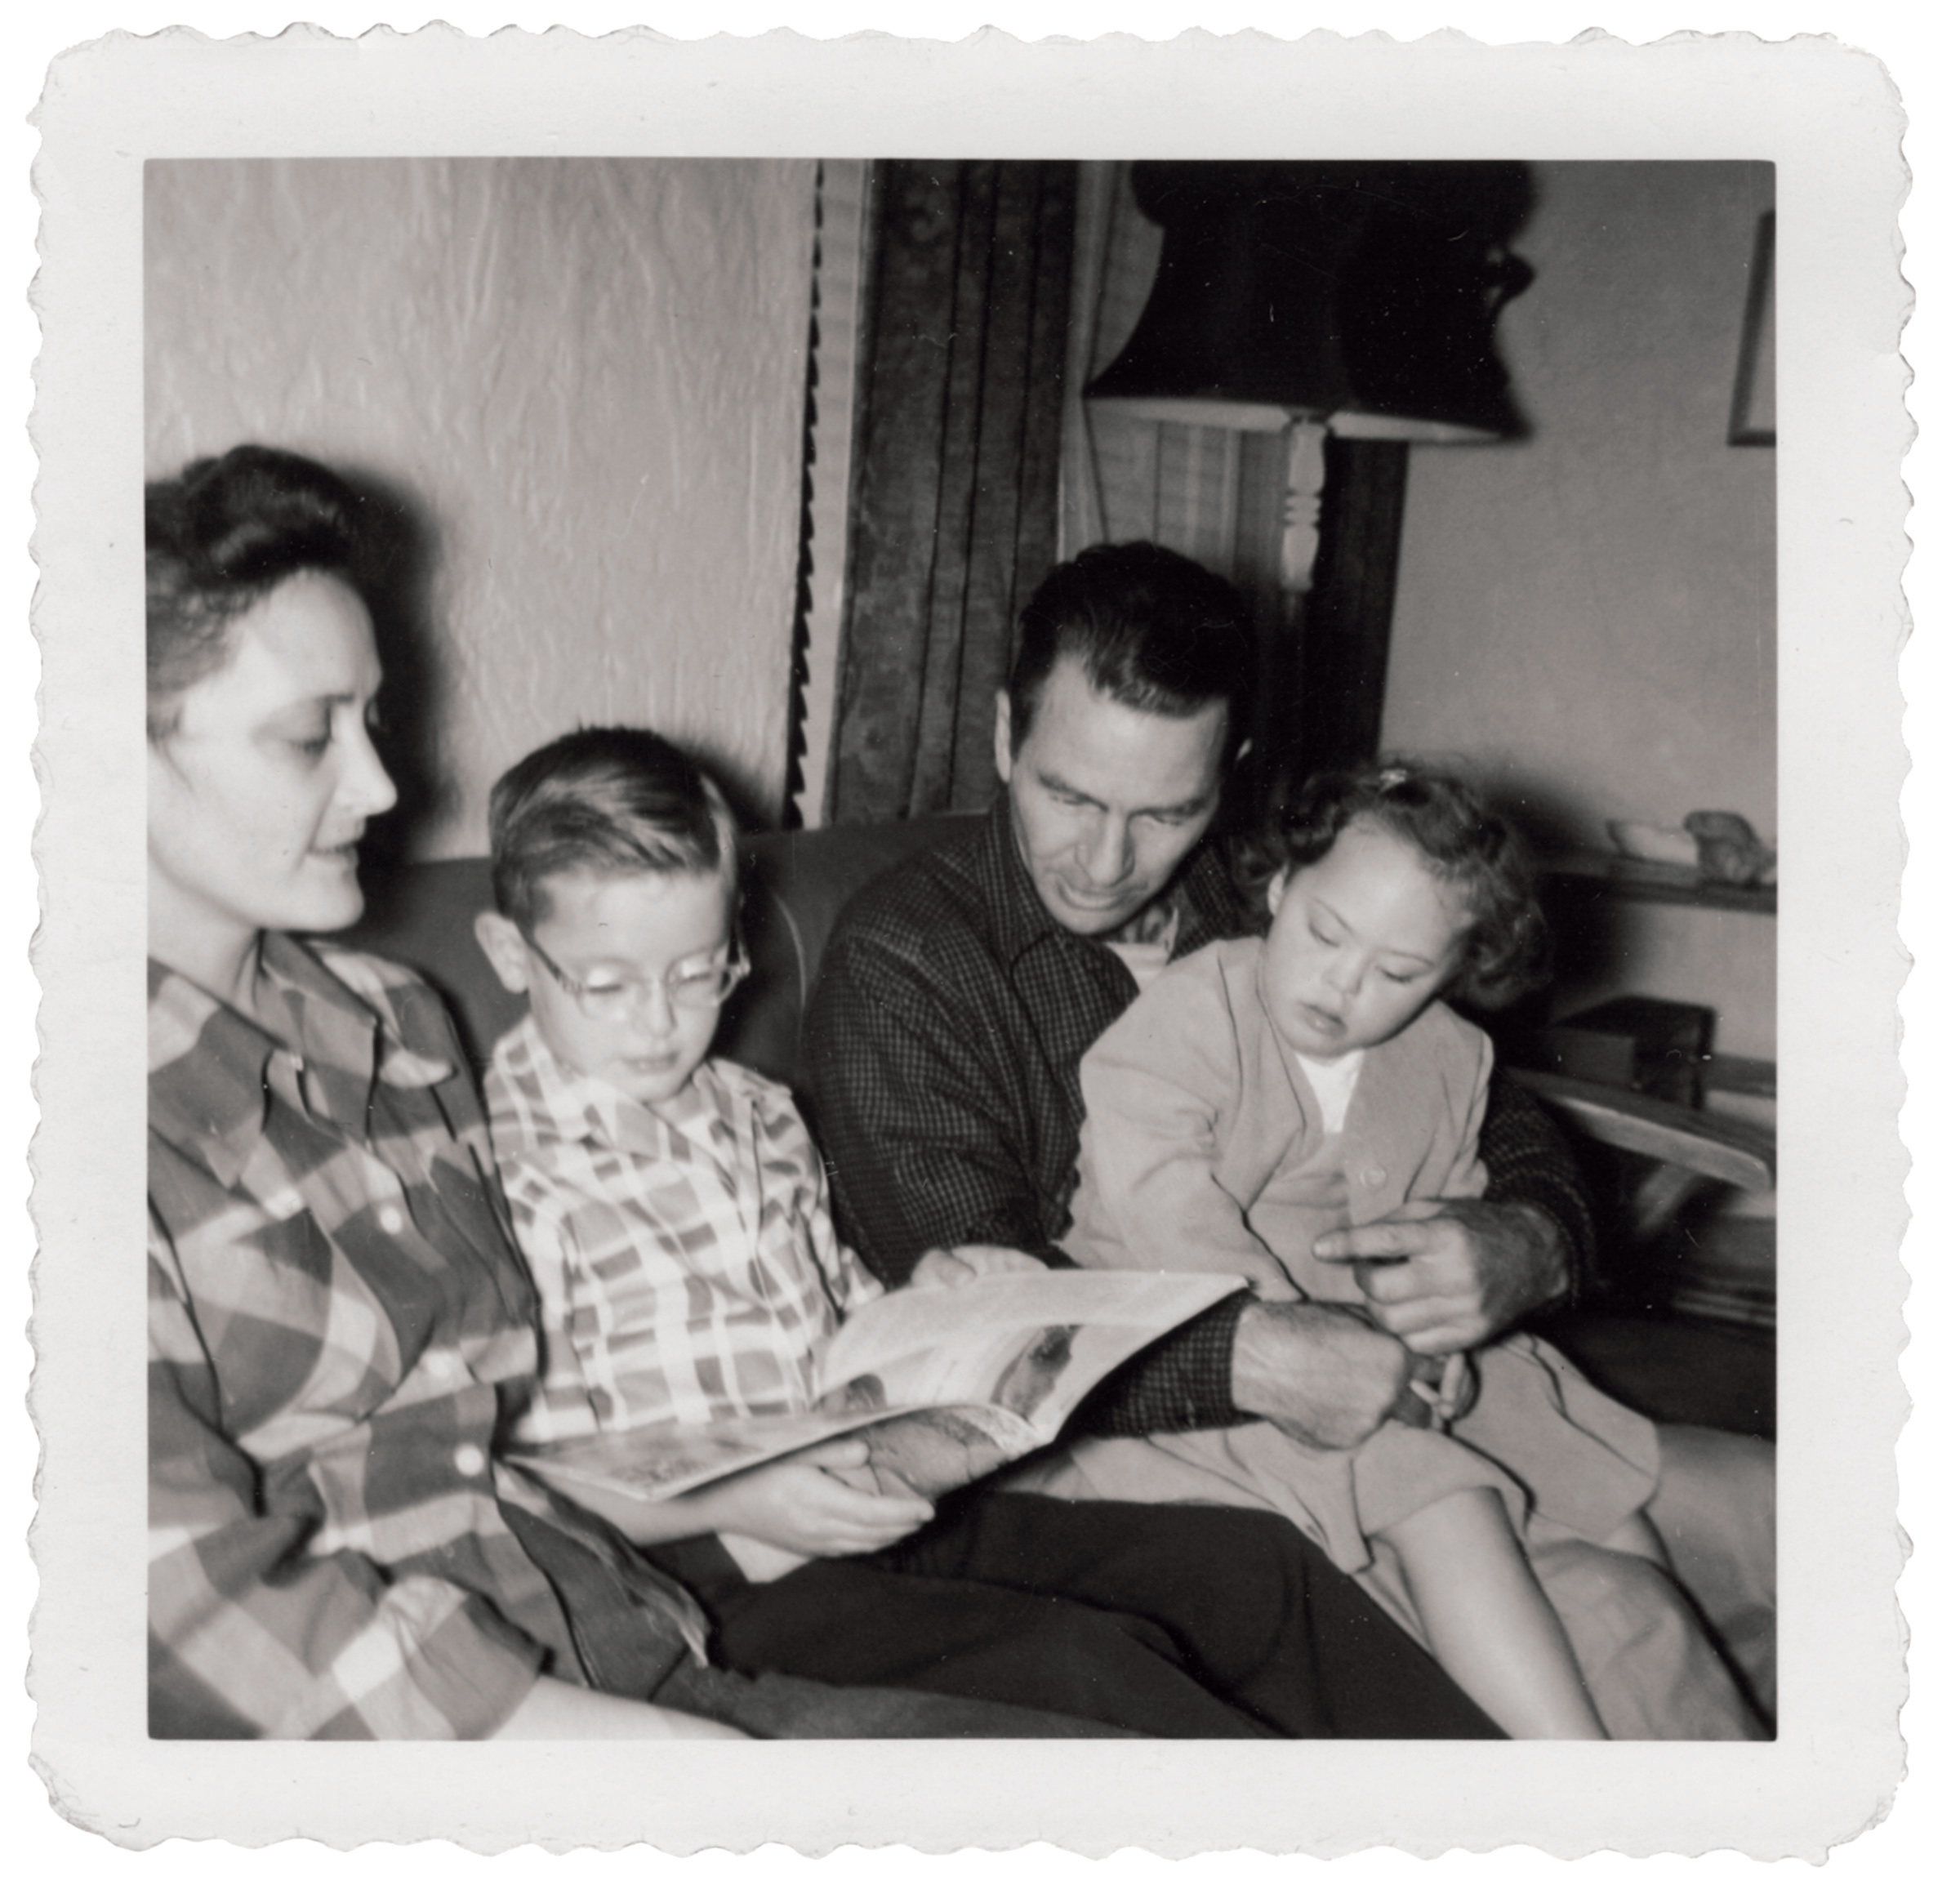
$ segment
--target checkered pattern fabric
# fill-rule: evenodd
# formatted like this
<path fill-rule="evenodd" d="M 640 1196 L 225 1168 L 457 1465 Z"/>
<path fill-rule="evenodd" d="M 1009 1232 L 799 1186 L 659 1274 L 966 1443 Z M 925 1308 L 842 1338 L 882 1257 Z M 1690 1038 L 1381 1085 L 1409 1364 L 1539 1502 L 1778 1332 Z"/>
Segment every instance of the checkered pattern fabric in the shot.
<path fill-rule="evenodd" d="M 833 929 L 807 1015 L 804 1044 L 818 1139 L 832 1165 L 840 1230 L 888 1286 L 902 1281 L 925 1249 L 970 1241 L 1008 1244 L 1061 1264 L 1084 1111 L 1079 1072 L 1083 1054 L 1137 995 L 1136 982 L 1111 949 L 1064 930 L 1049 916 L 1018 858 L 1004 799 L 975 833 L 908 859 L 853 898 Z M 1232 1340 L 1246 1299 L 1231 1299 L 1144 1352 L 1077 1414 L 1076 1428 L 1141 1434 L 1230 1424 Z M 1501 1076 L 1493 1081 L 1481 1147 L 1493 1201 L 1532 1201 L 1552 1213 L 1576 1259 L 1590 1250 L 1590 1226 L 1582 1181 L 1557 1131 L 1526 1094 Z M 1216 847 L 1196 852 L 1169 893 L 1178 905 L 1177 958 L 1248 927 Z"/>
<path fill-rule="evenodd" d="M 391 964 L 268 936 L 263 947 L 264 1012 L 284 1011 L 276 1036 L 157 963 L 149 969 L 152 1732 L 169 1736 L 427 1737 L 480 1736 L 500 1725 L 543 1671 L 576 1682 L 585 1678 L 566 1611 L 505 1519 L 506 1501 L 577 1537 L 645 1615 L 660 1616 L 675 1660 L 703 1637 L 693 1601 L 604 1533 L 501 1468 L 492 1438 L 506 1400 L 522 1399 L 537 1367 L 532 1295 L 508 1234 L 479 1104 L 447 1018 L 432 991 Z"/>
<path fill-rule="evenodd" d="M 500 1042 L 486 1081 L 492 1137 L 521 1246 L 540 1295 L 545 1345 L 542 1393 L 523 1416 L 517 1437 L 534 1444 L 664 1422 L 695 1424 L 805 1410 L 812 1399 L 816 1348 L 850 1308 L 878 1294 L 878 1286 L 834 1235 L 823 1170 L 787 1090 L 730 1062 L 705 1062 L 678 1096 L 656 1112 L 559 1062 L 529 1016 Z"/>

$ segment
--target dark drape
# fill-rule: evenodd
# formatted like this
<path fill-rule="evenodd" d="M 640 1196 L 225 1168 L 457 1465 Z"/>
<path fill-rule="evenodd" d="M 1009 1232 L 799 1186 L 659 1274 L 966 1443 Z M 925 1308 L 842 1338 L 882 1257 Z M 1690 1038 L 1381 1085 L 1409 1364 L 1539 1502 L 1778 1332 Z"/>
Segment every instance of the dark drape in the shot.
<path fill-rule="evenodd" d="M 877 165 L 854 449 L 853 506 L 829 820 L 863 822 L 984 806 L 994 789 L 991 744 L 996 691 L 1006 677 L 1015 619 L 1056 555 L 1058 468 L 1074 218 L 1075 166 L 1065 162 L 906 161 Z"/>

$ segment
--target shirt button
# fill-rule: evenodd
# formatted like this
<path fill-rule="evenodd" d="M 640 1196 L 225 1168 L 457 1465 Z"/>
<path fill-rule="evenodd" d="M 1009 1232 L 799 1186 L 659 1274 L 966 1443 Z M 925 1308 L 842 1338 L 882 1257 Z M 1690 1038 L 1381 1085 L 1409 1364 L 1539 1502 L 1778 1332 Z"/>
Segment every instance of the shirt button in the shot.
<path fill-rule="evenodd" d="M 391 1205 L 382 1208 L 378 1214 L 377 1223 L 383 1232 L 390 1236 L 399 1236 L 404 1228 L 404 1219 L 399 1210 Z"/>
<path fill-rule="evenodd" d="M 1387 1174 L 1384 1170 L 1378 1165 L 1370 1165 L 1362 1170 L 1361 1175 L 1364 1183 L 1370 1187 L 1379 1187 L 1385 1182 Z"/>
<path fill-rule="evenodd" d="M 487 1464 L 486 1455 L 481 1448 L 473 1443 L 466 1443 L 457 1448 L 452 1456 L 452 1464 L 459 1476 L 466 1478 L 474 1478 L 483 1474 Z"/>

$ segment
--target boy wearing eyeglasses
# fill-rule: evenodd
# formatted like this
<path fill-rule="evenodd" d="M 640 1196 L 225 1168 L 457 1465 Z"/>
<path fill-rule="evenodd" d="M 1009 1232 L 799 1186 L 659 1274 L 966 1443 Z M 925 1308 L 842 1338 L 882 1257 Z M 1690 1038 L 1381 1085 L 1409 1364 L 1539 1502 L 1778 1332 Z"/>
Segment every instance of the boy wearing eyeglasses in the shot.
<path fill-rule="evenodd" d="M 880 1287 L 834 1233 L 823 1167 L 786 1088 L 709 1053 L 720 1005 L 748 969 L 736 930 L 736 828 L 724 800 L 688 759 L 648 731 L 594 728 L 565 736 L 519 762 L 494 787 L 489 805 L 496 911 L 478 919 L 477 938 L 505 987 L 529 997 L 530 1014 L 499 1043 L 485 1081 L 494 1147 L 519 1242 L 538 1291 L 543 1345 L 541 1383 L 511 1433 L 523 1443 L 806 1410 L 820 1343 Z M 1267 1513 L 1061 1500 L 973 1488 L 942 1502 L 866 1491 L 848 1477 L 868 1456 L 863 1442 L 845 1437 L 655 1505 L 595 1495 L 587 1501 L 694 1593 L 715 1624 L 717 1661 L 736 1670 L 923 1689 L 1022 1705 L 1156 1736 L 1248 1736 L 1334 1733 L 1321 1672 L 1340 1653 L 1338 1617 L 1316 1613 L 1319 1568 L 1293 1528 Z M 1012 1254 L 978 1251 L 929 1257 L 922 1276 L 943 1286 Z"/>

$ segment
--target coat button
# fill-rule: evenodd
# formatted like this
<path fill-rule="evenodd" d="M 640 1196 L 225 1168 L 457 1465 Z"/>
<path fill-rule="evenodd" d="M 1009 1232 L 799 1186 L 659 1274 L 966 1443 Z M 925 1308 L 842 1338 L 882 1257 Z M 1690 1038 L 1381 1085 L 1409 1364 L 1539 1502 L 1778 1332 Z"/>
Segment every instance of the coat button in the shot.
<path fill-rule="evenodd" d="M 1378 1165 L 1370 1165 L 1364 1168 L 1360 1174 L 1365 1184 L 1370 1187 L 1379 1187 L 1385 1182 L 1387 1174 L 1384 1170 Z"/>
<path fill-rule="evenodd" d="M 384 1207 L 379 1211 L 376 1220 L 381 1231 L 388 1236 L 399 1236 L 405 1228 L 405 1221 L 402 1211 L 392 1205 Z"/>
<path fill-rule="evenodd" d="M 452 1456 L 452 1464 L 460 1477 L 472 1479 L 479 1477 L 484 1472 L 487 1464 L 487 1457 L 482 1448 L 472 1443 L 465 1443 L 457 1448 Z"/>

